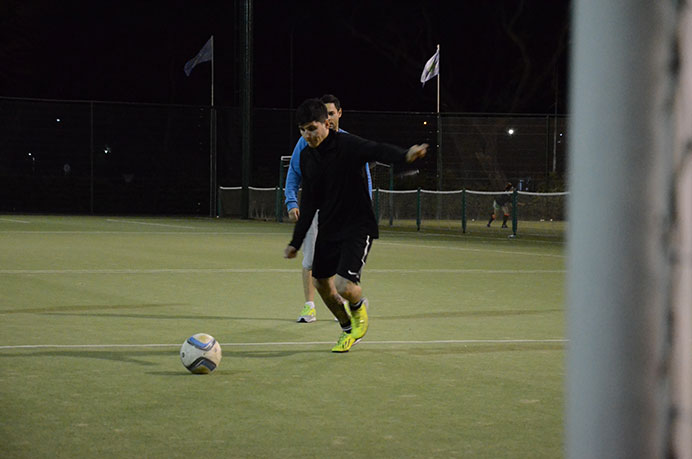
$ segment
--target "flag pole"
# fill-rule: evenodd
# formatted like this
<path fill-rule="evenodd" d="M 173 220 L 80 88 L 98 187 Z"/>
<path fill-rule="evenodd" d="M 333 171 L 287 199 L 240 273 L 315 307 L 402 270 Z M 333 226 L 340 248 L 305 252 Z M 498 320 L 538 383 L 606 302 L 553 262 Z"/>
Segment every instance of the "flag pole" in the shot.
<path fill-rule="evenodd" d="M 437 105 L 436 109 L 437 127 L 437 189 L 438 191 L 442 190 L 442 146 L 441 148 L 442 140 L 441 122 L 440 109 L 440 55 L 439 57 L 440 50 L 440 46 L 438 43 L 437 48 L 438 59 L 437 86 Z"/>
<path fill-rule="evenodd" d="M 212 35 L 210 39 L 211 43 L 211 93 L 210 116 L 210 204 L 209 213 L 210 217 L 218 217 L 218 209 L 216 195 L 217 184 L 216 183 L 216 165 L 217 160 L 216 155 L 216 115 L 214 105 L 214 36 Z"/>
<path fill-rule="evenodd" d="M 213 108 L 214 104 L 214 37 L 212 34 L 211 39 L 211 105 Z"/>
<path fill-rule="evenodd" d="M 437 112 L 439 116 L 440 108 L 440 77 L 439 66 L 440 68 L 439 59 L 439 54 L 440 46 L 438 43 L 437 47 L 438 59 L 438 63 L 437 84 Z"/>

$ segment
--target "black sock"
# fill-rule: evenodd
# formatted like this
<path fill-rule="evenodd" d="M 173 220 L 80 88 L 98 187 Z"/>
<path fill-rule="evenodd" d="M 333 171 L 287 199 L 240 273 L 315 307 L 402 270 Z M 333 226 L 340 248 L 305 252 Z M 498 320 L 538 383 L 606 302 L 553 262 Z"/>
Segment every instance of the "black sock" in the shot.
<path fill-rule="evenodd" d="M 357 310 L 362 306 L 364 299 L 365 298 L 361 298 L 361 300 L 357 303 L 353 305 L 350 306 L 350 308 L 353 312 L 353 310 Z"/>
<path fill-rule="evenodd" d="M 342 328 L 343 331 L 350 334 L 352 330 L 352 327 L 350 321 L 349 324 L 346 326 L 340 324 Z"/>

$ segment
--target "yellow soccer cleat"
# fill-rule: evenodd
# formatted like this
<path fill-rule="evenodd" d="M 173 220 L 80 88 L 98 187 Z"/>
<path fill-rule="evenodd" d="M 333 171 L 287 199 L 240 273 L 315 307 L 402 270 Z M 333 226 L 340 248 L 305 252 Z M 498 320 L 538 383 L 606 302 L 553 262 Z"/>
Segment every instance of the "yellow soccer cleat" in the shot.
<path fill-rule="evenodd" d="M 348 352 L 350 349 L 356 342 L 351 333 L 342 332 L 336 344 L 332 349 L 332 352 L 343 353 Z"/>
<path fill-rule="evenodd" d="M 363 338 L 367 331 L 368 327 L 368 317 L 367 312 L 368 300 L 364 297 L 361 307 L 356 310 L 351 310 L 351 317 L 352 333 L 354 340 L 358 341 Z"/>
<path fill-rule="evenodd" d="M 301 314 L 297 320 L 298 323 L 310 323 L 316 321 L 316 312 L 315 308 L 310 305 L 306 303 L 302 309 Z"/>

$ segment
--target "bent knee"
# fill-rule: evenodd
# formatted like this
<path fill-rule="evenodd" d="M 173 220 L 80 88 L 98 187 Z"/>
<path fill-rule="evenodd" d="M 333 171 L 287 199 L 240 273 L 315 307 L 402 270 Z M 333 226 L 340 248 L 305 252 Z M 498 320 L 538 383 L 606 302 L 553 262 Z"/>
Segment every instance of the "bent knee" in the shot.
<path fill-rule="evenodd" d="M 335 275 L 335 287 L 338 293 L 343 296 L 343 295 L 347 294 L 355 288 L 357 288 L 357 284 L 356 284 L 350 280 L 339 275 Z"/>

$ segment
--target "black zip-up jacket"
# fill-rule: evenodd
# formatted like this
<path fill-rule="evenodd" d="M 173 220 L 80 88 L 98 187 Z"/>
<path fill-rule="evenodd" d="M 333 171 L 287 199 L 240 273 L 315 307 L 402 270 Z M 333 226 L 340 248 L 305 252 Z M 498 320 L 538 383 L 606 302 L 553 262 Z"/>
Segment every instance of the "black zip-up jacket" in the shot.
<path fill-rule="evenodd" d="M 316 149 L 307 147 L 301 151 L 300 164 L 302 175 L 302 190 L 299 219 L 294 228 L 293 238 L 289 244 L 299 250 L 316 212 L 319 208 L 318 227 L 318 237 L 324 240 L 339 241 L 348 238 L 367 234 L 374 238 L 378 237 L 378 228 L 364 175 L 365 163 L 377 161 L 388 164 L 403 163 L 408 150 L 389 144 L 373 142 L 350 134 L 331 131 Z"/>

